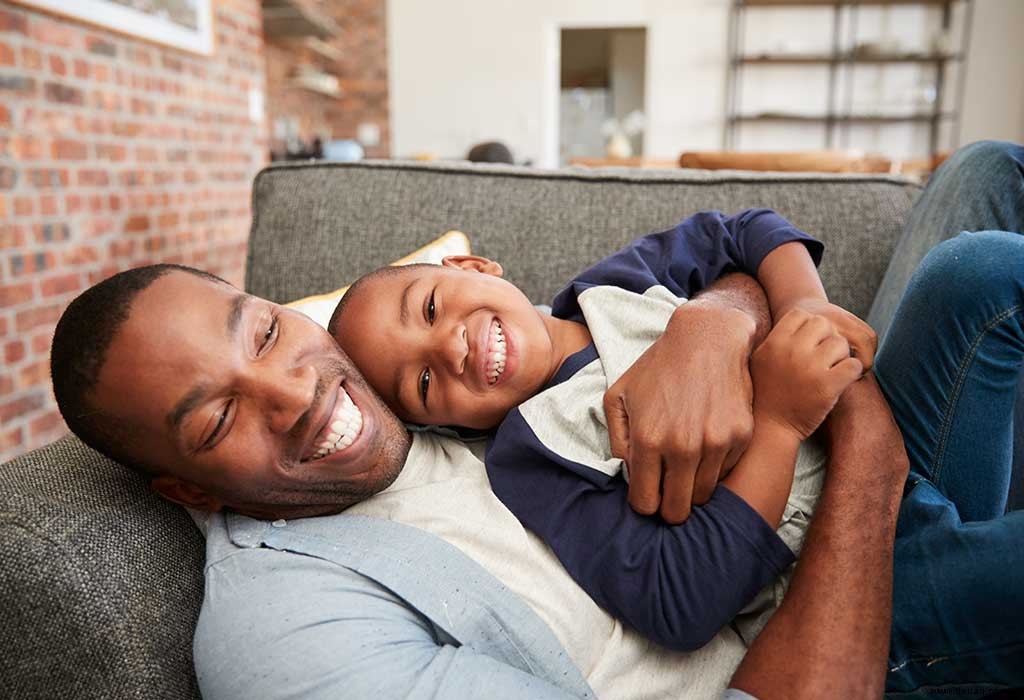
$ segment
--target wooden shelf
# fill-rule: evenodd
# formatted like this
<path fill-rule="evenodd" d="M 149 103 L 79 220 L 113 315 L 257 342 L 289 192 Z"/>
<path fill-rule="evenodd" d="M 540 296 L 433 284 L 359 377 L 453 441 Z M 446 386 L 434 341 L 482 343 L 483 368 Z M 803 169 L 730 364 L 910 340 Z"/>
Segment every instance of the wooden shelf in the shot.
<path fill-rule="evenodd" d="M 849 123 L 874 123 L 879 124 L 909 122 L 930 122 L 934 118 L 950 118 L 954 116 L 950 113 L 894 115 L 873 115 L 869 114 L 851 115 L 836 115 L 832 116 L 774 112 L 765 112 L 760 114 L 746 115 L 736 115 L 728 118 L 730 122 L 783 121 L 813 123 L 826 122 Z"/>
<path fill-rule="evenodd" d="M 261 5 L 264 36 L 270 39 L 284 39 L 309 36 L 325 39 L 337 35 L 340 30 L 337 24 L 328 16 L 308 6 L 292 0 L 262 0 Z"/>
<path fill-rule="evenodd" d="M 961 0 L 736 0 L 737 4 L 749 7 L 770 7 L 793 6 L 798 7 L 819 6 L 823 7 L 850 6 L 858 5 L 863 6 L 871 5 L 876 6 L 899 5 L 938 5 L 955 4 Z"/>
<path fill-rule="evenodd" d="M 959 61 L 963 58 L 958 54 L 941 55 L 937 54 L 881 54 L 877 55 L 855 54 L 846 54 L 834 56 L 825 54 L 817 55 L 778 55 L 754 55 L 742 56 L 736 59 L 736 63 L 748 65 L 814 65 L 818 64 L 825 65 L 841 63 L 884 64 L 893 63 L 941 63 L 949 61 Z"/>

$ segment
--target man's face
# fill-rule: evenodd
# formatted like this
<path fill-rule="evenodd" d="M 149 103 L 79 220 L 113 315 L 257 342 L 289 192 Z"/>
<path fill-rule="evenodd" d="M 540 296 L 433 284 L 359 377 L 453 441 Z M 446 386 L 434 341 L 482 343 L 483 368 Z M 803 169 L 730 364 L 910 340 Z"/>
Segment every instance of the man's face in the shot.
<path fill-rule="evenodd" d="M 557 370 L 561 358 L 556 357 L 546 314 L 541 314 L 518 288 L 500 277 L 501 267 L 494 262 L 474 256 L 446 258 L 444 266 L 423 266 L 369 280 L 343 308 L 336 336 L 370 383 L 400 417 L 412 422 L 486 429 L 496 427 L 511 409 L 537 393 Z"/>
<path fill-rule="evenodd" d="M 297 517 L 337 512 L 387 487 L 401 471 L 410 441 L 400 422 L 383 405 L 324 329 L 302 314 L 239 292 L 235 288 L 183 272 L 170 272 L 137 295 L 127 319 L 111 343 L 90 402 L 108 418 L 129 429 L 128 453 L 163 472 L 152 485 L 167 498 L 184 504 L 214 510 L 224 506 L 260 517 Z"/>

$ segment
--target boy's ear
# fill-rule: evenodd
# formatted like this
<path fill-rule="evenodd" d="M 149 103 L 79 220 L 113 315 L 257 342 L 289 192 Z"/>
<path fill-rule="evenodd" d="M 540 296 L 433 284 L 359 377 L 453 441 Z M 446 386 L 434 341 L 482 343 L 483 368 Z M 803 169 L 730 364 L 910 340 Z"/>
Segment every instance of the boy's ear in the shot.
<path fill-rule="evenodd" d="M 214 512 L 220 511 L 223 505 L 220 501 L 206 492 L 201 487 L 173 476 L 159 476 L 152 479 L 150 483 L 151 489 L 166 499 L 180 505 L 205 511 Z"/>
<path fill-rule="evenodd" d="M 470 255 L 456 255 L 454 256 L 446 256 L 442 261 L 443 266 L 461 269 L 467 271 L 474 271 L 498 277 L 502 277 L 503 273 L 503 269 L 501 265 L 495 261 L 480 256 Z"/>

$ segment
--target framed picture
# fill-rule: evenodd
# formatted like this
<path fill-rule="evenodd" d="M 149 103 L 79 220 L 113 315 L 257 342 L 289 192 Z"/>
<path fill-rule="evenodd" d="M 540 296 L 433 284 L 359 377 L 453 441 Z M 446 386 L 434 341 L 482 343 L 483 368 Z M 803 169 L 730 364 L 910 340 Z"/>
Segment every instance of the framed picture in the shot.
<path fill-rule="evenodd" d="M 214 0 L 14 0 L 20 4 L 112 30 L 130 36 L 204 55 L 213 54 L 213 21 L 211 4 Z"/>

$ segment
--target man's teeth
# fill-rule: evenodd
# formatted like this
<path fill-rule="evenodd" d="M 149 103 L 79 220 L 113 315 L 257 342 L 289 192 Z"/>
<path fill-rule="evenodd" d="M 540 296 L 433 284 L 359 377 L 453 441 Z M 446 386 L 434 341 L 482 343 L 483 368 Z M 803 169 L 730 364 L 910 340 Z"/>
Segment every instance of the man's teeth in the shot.
<path fill-rule="evenodd" d="M 324 439 L 320 442 L 313 458 L 318 459 L 345 449 L 352 444 L 359 435 L 362 427 L 362 418 L 361 413 L 346 391 L 341 387 L 341 397 L 324 435 Z"/>
<path fill-rule="evenodd" d="M 502 328 L 499 321 L 495 320 L 491 331 L 488 349 L 489 354 L 488 361 L 488 377 L 489 383 L 494 384 L 505 369 L 507 350 L 506 342 L 504 337 Z"/>

